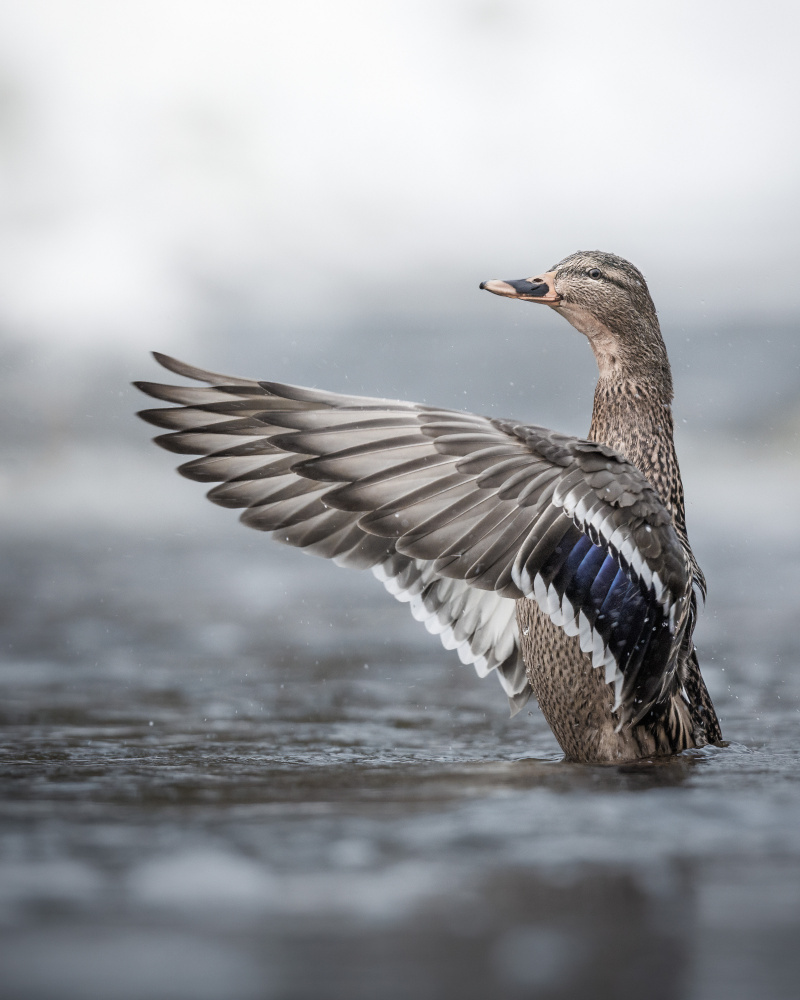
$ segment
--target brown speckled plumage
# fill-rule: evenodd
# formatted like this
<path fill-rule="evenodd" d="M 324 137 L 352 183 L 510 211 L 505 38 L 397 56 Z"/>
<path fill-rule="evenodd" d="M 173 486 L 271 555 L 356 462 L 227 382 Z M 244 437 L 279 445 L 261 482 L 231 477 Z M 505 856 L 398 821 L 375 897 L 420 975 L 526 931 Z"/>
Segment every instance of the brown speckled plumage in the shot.
<path fill-rule="evenodd" d="M 641 470 L 659 494 L 690 557 L 699 589 L 705 592 L 705 582 L 689 546 L 686 532 L 683 488 L 674 444 L 672 408 L 673 388 L 670 368 L 655 310 L 642 275 L 632 264 L 612 255 L 594 252 L 574 254 L 555 267 L 555 289 L 565 288 L 565 300 L 585 304 L 608 332 L 599 345 L 589 336 L 601 373 L 595 392 L 589 439 L 611 446 Z M 639 724 L 616 731 L 610 690 L 575 638 L 555 626 L 533 600 L 518 601 L 517 610 L 523 653 L 533 691 L 566 756 L 577 761 L 615 760 L 676 752 L 722 739 L 719 725 L 698 666 L 689 631 L 672 693 Z M 601 270 L 612 290 L 587 280 L 586 272 L 594 266 Z M 583 295 L 572 290 L 576 279 L 583 287 Z"/>
<path fill-rule="evenodd" d="M 577 761 L 616 760 L 671 753 L 698 745 L 688 702 L 680 694 L 679 685 L 666 703 L 658 706 L 644 723 L 616 732 L 616 720 L 612 710 L 613 696 L 601 673 L 592 667 L 591 657 L 581 651 L 578 637 L 570 637 L 552 623 L 533 600 L 522 600 L 516 605 L 522 648 L 532 689 L 543 712 L 567 757 Z M 622 379 L 615 381 L 602 379 L 597 386 L 589 439 L 612 446 L 645 473 L 671 514 L 680 538 L 686 540 L 683 492 L 672 436 L 673 420 L 669 402 L 661 398 L 661 393 Z"/>
<path fill-rule="evenodd" d="M 698 590 L 705 586 L 686 537 L 682 487 L 672 439 L 672 381 L 655 311 L 641 272 L 619 257 L 595 252 L 572 254 L 544 276 L 512 282 L 492 281 L 480 286 L 499 294 L 547 304 L 588 337 L 600 370 L 589 439 L 579 439 L 541 427 L 402 401 L 368 398 L 214 374 L 156 354 L 161 365 L 206 387 L 136 383 L 147 395 L 174 405 L 142 411 L 142 418 L 168 431 L 155 440 L 170 451 L 197 456 L 179 468 L 190 479 L 215 484 L 208 498 L 225 507 L 243 508 L 242 522 L 283 542 L 354 568 L 367 568 L 466 664 L 482 675 L 495 673 L 516 712 L 533 692 L 567 757 L 577 761 L 614 761 L 675 752 L 718 740 L 721 733 L 691 645 Z"/>
<path fill-rule="evenodd" d="M 604 680 L 602 672 L 592 666 L 591 657 L 581 651 L 578 636 L 571 637 L 555 626 L 532 599 L 517 602 L 517 613 L 523 653 L 532 689 L 542 711 L 567 758 L 578 762 L 610 762 L 673 753 L 697 745 L 692 736 L 693 727 L 687 705 L 682 698 L 672 698 L 664 705 L 660 705 L 645 722 L 616 732 L 616 717 L 612 710 L 614 699 L 612 689 Z"/>

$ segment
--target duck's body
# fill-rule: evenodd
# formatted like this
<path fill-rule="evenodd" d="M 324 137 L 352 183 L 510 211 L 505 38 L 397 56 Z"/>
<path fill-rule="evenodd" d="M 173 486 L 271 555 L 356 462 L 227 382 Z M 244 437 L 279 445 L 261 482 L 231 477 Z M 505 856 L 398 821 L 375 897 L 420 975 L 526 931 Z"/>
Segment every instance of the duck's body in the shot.
<path fill-rule="evenodd" d="M 145 411 L 144 418 L 173 432 L 156 439 L 170 450 L 205 456 L 181 467 L 190 478 L 221 482 L 208 496 L 224 506 L 247 507 L 241 519 L 283 541 L 372 572 L 466 663 L 473 663 L 481 675 L 495 670 L 516 709 L 533 693 L 569 760 L 616 761 L 677 752 L 721 739 L 719 726 L 701 676 L 691 640 L 695 613 L 694 587 L 705 588 L 686 536 L 682 485 L 672 437 L 672 380 L 652 301 L 639 270 L 616 256 L 596 252 L 571 255 L 545 275 L 519 282 L 488 282 L 481 286 L 501 295 L 545 303 L 561 313 L 590 340 L 600 371 L 589 438 L 583 441 L 540 428 L 396 401 L 355 397 L 215 375 L 157 356 L 171 370 L 214 385 L 205 389 L 139 384 L 149 394 L 183 407 Z"/>
<path fill-rule="evenodd" d="M 643 723 L 618 730 L 612 707 L 613 694 L 602 673 L 592 666 L 592 657 L 581 651 L 579 636 L 571 637 L 553 623 L 534 600 L 519 600 L 517 610 L 523 657 L 528 667 L 528 677 L 540 706 L 562 748 L 570 759 L 583 761 L 618 760 L 673 753 L 722 738 L 717 726 L 710 735 L 699 715 L 695 720 L 689 700 L 681 695 L 679 683 L 667 699 L 656 705 Z M 589 440 L 601 442 L 627 457 L 656 489 L 672 518 L 676 531 L 691 556 L 686 535 L 682 484 L 673 439 L 673 422 L 670 401 L 648 387 L 635 382 L 601 379 L 597 386 Z M 678 671 L 698 684 L 706 718 L 710 704 L 694 654 L 689 652 L 679 664 Z M 705 584 L 695 565 L 699 586 Z"/>

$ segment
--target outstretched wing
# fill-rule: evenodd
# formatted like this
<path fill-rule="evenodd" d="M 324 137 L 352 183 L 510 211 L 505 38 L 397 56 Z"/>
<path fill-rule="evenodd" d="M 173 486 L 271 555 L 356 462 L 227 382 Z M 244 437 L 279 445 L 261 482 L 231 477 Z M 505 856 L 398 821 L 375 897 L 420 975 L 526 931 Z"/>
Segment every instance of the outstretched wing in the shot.
<path fill-rule="evenodd" d="M 207 496 L 223 506 L 244 507 L 242 522 L 344 565 L 371 569 L 393 594 L 411 602 L 412 612 L 482 674 L 496 670 L 508 695 L 519 704 L 530 694 L 519 652 L 514 602 L 523 597 L 534 598 L 555 624 L 574 636 L 614 685 L 623 720 L 635 722 L 671 689 L 680 647 L 691 616 L 692 564 L 658 495 L 639 471 L 610 448 L 536 427 L 406 402 L 354 396 L 215 375 L 156 354 L 160 363 L 175 373 L 212 384 L 210 388 L 136 384 L 150 395 L 178 406 L 141 412 L 141 417 L 170 432 L 154 439 L 170 451 L 202 456 L 179 467 L 191 479 L 219 483 Z"/>
<path fill-rule="evenodd" d="M 408 603 L 413 616 L 440 639 L 445 648 L 456 651 L 462 663 L 473 666 L 481 678 L 494 671 L 516 714 L 532 694 L 519 647 L 514 600 L 435 573 L 429 562 L 398 553 L 394 539 L 375 535 L 358 526 L 358 517 L 331 509 L 322 498 L 331 486 L 292 472 L 300 456 L 282 450 L 269 440 L 278 427 L 269 423 L 292 411 L 300 420 L 304 411 L 316 408 L 326 412 L 331 425 L 336 421 L 335 404 L 352 406 L 348 420 L 354 422 L 352 407 L 395 407 L 415 412 L 415 404 L 321 393 L 316 401 L 276 397 L 259 382 L 208 372 L 156 353 L 156 360 L 175 374 L 212 384 L 214 388 L 135 383 L 148 395 L 183 407 L 145 411 L 140 414 L 148 422 L 173 431 L 154 439 L 163 447 L 179 454 L 204 455 L 179 467 L 180 473 L 199 482 L 222 483 L 207 494 L 217 505 L 245 509 L 240 520 L 252 527 L 271 532 L 274 539 L 334 560 L 340 566 L 370 570 L 399 601 Z"/>

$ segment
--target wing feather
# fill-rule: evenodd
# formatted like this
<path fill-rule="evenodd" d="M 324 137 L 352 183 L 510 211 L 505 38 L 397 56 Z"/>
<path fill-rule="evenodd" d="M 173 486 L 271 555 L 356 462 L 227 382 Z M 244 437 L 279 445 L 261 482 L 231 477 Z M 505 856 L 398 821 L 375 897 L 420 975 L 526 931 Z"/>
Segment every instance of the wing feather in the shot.
<path fill-rule="evenodd" d="M 278 539 L 349 566 L 368 568 L 436 635 L 482 675 L 494 671 L 516 705 L 530 693 L 519 651 L 514 601 L 531 597 L 567 634 L 580 636 L 581 647 L 614 685 L 624 720 L 633 720 L 670 690 L 680 646 L 694 622 L 689 593 L 703 582 L 684 537 L 679 537 L 667 510 L 644 476 L 613 449 L 542 428 L 401 401 L 345 395 L 302 387 L 218 375 L 157 355 L 164 368 L 210 387 L 136 383 L 147 395 L 175 406 L 141 411 L 144 419 L 167 432 L 154 439 L 168 450 L 197 457 L 179 467 L 187 477 L 214 484 L 208 498 L 223 506 L 244 508 L 241 521 Z"/>

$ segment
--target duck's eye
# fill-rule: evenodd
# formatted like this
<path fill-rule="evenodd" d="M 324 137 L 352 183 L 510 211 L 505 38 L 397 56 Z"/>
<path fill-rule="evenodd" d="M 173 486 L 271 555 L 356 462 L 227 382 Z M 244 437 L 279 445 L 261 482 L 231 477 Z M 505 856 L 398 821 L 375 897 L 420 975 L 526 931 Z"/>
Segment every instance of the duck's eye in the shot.
<path fill-rule="evenodd" d="M 587 270 L 587 274 L 590 278 L 597 279 L 601 278 L 602 275 L 600 270 L 597 268 L 591 268 Z"/>

